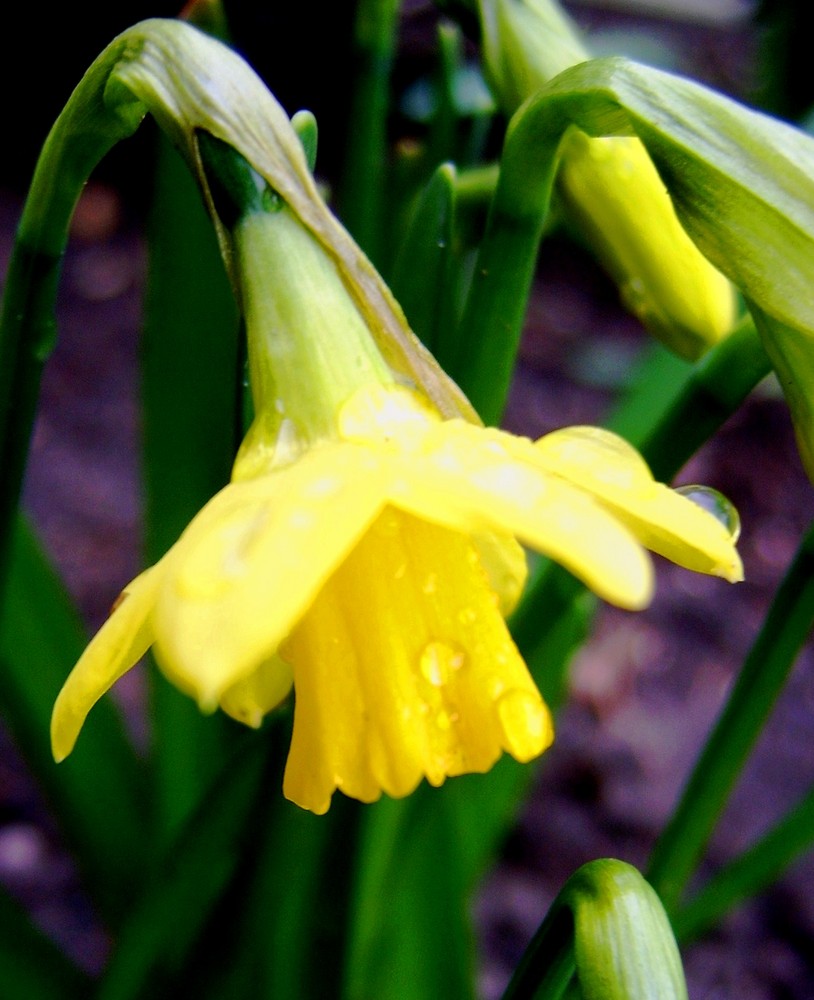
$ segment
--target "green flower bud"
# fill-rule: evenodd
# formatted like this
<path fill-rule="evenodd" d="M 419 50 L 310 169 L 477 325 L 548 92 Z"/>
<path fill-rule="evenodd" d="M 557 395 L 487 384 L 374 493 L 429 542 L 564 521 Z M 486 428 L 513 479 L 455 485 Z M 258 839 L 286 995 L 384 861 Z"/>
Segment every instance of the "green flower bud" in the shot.
<path fill-rule="evenodd" d="M 532 996 L 561 996 L 575 977 L 579 985 L 578 995 L 587 1000 L 687 1000 L 687 991 L 681 962 L 671 926 L 656 892 L 632 866 L 614 859 L 601 859 L 586 864 L 573 874 L 560 892 L 527 950 L 504 996 L 504 1000 L 517 1000 Z"/>
<path fill-rule="evenodd" d="M 686 1000 L 687 992 L 681 961 L 669 921 L 656 893 L 635 868 L 618 860 L 602 859 L 584 865 L 569 881 L 563 893 L 574 915 L 576 970 L 584 1000 Z"/>

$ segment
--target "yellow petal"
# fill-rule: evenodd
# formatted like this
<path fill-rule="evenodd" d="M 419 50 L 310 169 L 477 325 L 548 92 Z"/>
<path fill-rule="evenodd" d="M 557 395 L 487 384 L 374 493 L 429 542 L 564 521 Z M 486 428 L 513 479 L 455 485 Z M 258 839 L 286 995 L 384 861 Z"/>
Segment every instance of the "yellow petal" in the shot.
<path fill-rule="evenodd" d="M 384 471 L 370 451 L 349 445 L 328 445 L 313 449 L 291 465 L 258 479 L 229 484 L 199 515 L 171 551 L 156 608 L 156 653 L 162 668 L 177 685 L 193 693 L 203 710 L 213 710 L 226 690 L 247 677 L 274 654 L 281 640 L 288 634 L 316 596 L 319 590 L 384 505 Z"/>
<path fill-rule="evenodd" d="M 68 677 L 55 702 L 51 723 L 52 750 L 55 760 L 59 762 L 69 755 L 90 709 L 109 688 L 143 656 L 153 641 L 151 614 L 163 571 L 163 560 L 140 575 L 125 588 L 110 616 L 94 637 Z"/>
<path fill-rule="evenodd" d="M 479 559 L 487 575 L 491 589 L 497 595 L 501 614 L 507 618 L 516 607 L 522 594 L 528 572 L 528 567 L 525 552 L 511 534 L 493 531 L 474 535 L 471 540 L 478 554 Z"/>
<path fill-rule="evenodd" d="M 367 802 L 377 799 L 382 791 L 392 796 L 409 795 L 424 775 L 435 786 L 451 775 L 488 770 L 504 749 L 523 761 L 539 755 L 552 740 L 551 717 L 510 638 L 475 550 L 464 536 L 391 509 L 386 509 L 320 593 L 313 606 L 280 651 L 294 666 L 296 697 L 294 731 L 284 784 L 285 794 L 298 804 L 320 814 L 327 810 L 334 788 Z"/>
<path fill-rule="evenodd" d="M 643 545 L 680 565 L 695 571 L 721 576 L 733 582 L 743 579 L 742 565 L 731 533 L 718 519 L 695 503 L 666 486 L 655 481 L 640 454 L 623 439 L 608 431 L 594 427 L 572 427 L 556 431 L 539 440 L 534 446 L 541 464 L 551 472 L 588 491 L 629 527 Z"/>
<path fill-rule="evenodd" d="M 492 530 L 510 532 L 522 542 L 561 563 L 606 600 L 630 609 L 645 607 L 652 595 L 653 580 L 650 559 L 627 528 L 583 491 L 511 451 L 512 443 L 519 440 L 506 433 L 475 428 L 455 420 L 437 426 L 422 456 L 405 456 L 402 475 L 394 477 L 389 496 L 393 505 L 431 521 L 473 535 Z M 526 450 L 534 457 L 532 444 L 526 440 Z"/>
<path fill-rule="evenodd" d="M 291 667 L 280 656 L 276 655 L 263 663 L 248 677 L 234 684 L 226 690 L 220 700 L 220 707 L 228 714 L 236 720 L 254 728 L 259 728 L 265 715 L 281 704 L 290 692 L 293 684 L 293 673 Z"/>

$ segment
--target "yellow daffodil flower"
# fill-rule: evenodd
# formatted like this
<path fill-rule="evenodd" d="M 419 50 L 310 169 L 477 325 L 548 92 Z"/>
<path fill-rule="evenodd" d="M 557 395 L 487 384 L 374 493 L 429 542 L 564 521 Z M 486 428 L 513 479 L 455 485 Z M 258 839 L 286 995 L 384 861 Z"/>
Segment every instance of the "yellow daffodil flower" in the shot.
<path fill-rule="evenodd" d="M 386 367 L 332 260 L 287 209 L 243 220 L 236 232 L 237 263 L 242 276 L 256 418 L 236 461 L 231 482 L 204 507 L 164 558 L 133 581 L 68 678 L 53 710 L 52 743 L 58 761 L 70 752 L 92 704 L 151 647 L 164 674 L 208 712 L 219 707 L 252 727 L 294 690 L 294 727 L 283 789 L 289 799 L 319 814 L 327 811 L 334 789 L 364 801 L 409 794 L 423 777 L 437 786 L 448 776 L 488 770 L 505 750 L 523 762 L 538 756 L 553 739 L 550 715 L 508 632 L 504 617 L 517 603 L 527 571 L 520 542 L 561 562 L 603 598 L 630 609 L 646 606 L 653 588 L 648 548 L 692 569 L 738 580 L 742 569 L 729 531 L 708 512 L 653 479 L 639 454 L 622 440 L 596 428 L 570 428 L 533 441 L 442 415 L 417 388 L 401 386 Z"/>

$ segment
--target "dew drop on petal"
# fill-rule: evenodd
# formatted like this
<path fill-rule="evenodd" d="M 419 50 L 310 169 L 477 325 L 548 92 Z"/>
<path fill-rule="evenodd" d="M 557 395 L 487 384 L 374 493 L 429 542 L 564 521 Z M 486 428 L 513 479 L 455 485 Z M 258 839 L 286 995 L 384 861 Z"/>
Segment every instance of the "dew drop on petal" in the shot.
<path fill-rule="evenodd" d="M 309 497 L 321 498 L 330 496 L 339 492 L 344 482 L 338 477 L 325 475 L 315 479 L 304 489 L 304 494 Z"/>
<path fill-rule="evenodd" d="M 540 754 L 549 742 L 549 722 L 547 713 L 541 699 L 528 691 L 520 689 L 513 689 L 502 695 L 496 702 L 497 713 L 504 735 L 507 747 L 514 757 L 523 763 Z"/>
<path fill-rule="evenodd" d="M 422 651 L 419 660 L 419 668 L 422 675 L 430 684 L 436 687 L 441 687 L 449 681 L 453 671 L 461 669 L 465 663 L 466 653 L 458 647 L 442 641 L 434 641 L 427 644 Z"/>
<path fill-rule="evenodd" d="M 437 590 L 438 581 L 437 574 L 431 571 L 427 576 L 422 586 L 423 593 L 428 596 L 434 594 Z"/>
<path fill-rule="evenodd" d="M 472 607 L 464 607 L 458 613 L 458 620 L 463 625 L 473 625 L 477 620 L 477 612 Z"/>
<path fill-rule="evenodd" d="M 740 534 L 740 518 L 737 510 L 730 500 L 721 493 L 713 488 L 707 486 L 694 484 L 677 487 L 675 491 L 710 513 L 724 526 L 733 542 L 737 540 Z"/>
<path fill-rule="evenodd" d="M 436 715 L 436 726 L 443 731 L 449 730 L 451 723 L 451 717 L 446 711 L 442 710 Z"/>

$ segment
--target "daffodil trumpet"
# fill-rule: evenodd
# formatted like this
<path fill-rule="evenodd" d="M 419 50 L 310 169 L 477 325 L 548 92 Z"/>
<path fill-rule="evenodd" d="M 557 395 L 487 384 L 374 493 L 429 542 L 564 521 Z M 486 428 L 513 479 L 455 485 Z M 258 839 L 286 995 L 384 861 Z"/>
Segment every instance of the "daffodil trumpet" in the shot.
<path fill-rule="evenodd" d="M 252 727 L 294 692 L 293 736 L 284 779 L 284 794 L 305 809 L 325 813 L 335 789 L 365 802 L 410 794 L 422 778 L 438 786 L 449 776 L 489 770 L 504 750 L 523 763 L 541 755 L 554 737 L 550 715 L 504 623 L 525 585 L 526 561 L 521 543 L 562 563 L 600 596 L 627 609 L 643 608 L 651 598 L 654 578 L 647 548 L 691 569 L 738 581 L 742 570 L 731 533 L 713 514 L 653 479 L 638 453 L 618 437 L 597 428 L 577 427 L 554 432 L 536 442 L 440 413 L 420 384 L 408 385 L 388 366 L 332 258 L 279 197 L 258 187 L 258 198 L 249 192 L 232 232 L 249 346 L 249 370 L 255 417 L 236 458 L 231 482 L 204 507 L 164 557 L 132 582 L 67 679 L 54 708 L 51 740 L 57 761 L 69 755 L 91 706 L 152 646 L 161 671 L 207 713 L 219 708 Z"/>

